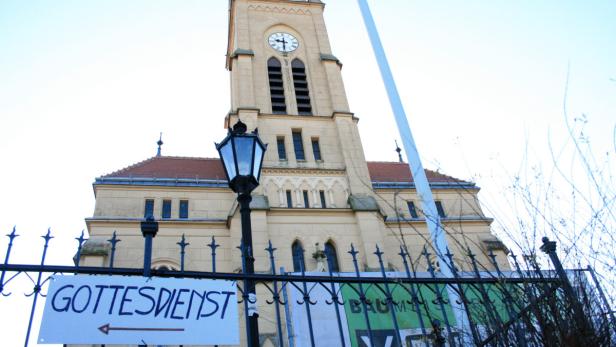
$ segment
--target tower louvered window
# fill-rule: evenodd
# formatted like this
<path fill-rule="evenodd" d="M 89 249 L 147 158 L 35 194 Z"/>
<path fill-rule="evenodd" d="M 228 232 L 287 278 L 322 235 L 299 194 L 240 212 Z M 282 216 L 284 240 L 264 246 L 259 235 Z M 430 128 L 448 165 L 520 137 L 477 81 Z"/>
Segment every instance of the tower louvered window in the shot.
<path fill-rule="evenodd" d="M 312 111 L 309 92 L 307 80 L 305 67 L 303 63 L 298 59 L 294 59 L 292 62 L 292 71 L 295 93 L 298 111 L 298 115 L 312 115 Z"/>
<path fill-rule="evenodd" d="M 285 100 L 283 80 L 282 71 L 280 61 L 274 58 L 270 58 L 267 64 L 268 68 L 268 72 L 270 91 L 272 109 L 272 113 L 277 114 L 287 114 Z"/>

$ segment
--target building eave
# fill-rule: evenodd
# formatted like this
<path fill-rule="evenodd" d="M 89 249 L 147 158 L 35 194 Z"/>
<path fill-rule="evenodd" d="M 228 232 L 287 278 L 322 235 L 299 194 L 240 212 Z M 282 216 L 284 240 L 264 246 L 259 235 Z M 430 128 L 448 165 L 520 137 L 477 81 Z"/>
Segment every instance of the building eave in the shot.
<path fill-rule="evenodd" d="M 430 182 L 430 187 L 434 189 L 452 189 L 475 190 L 481 189 L 473 183 L 463 182 Z M 377 182 L 373 181 L 371 186 L 375 189 L 415 189 L 416 187 L 414 182 Z"/>
<path fill-rule="evenodd" d="M 155 178 L 133 177 L 98 177 L 93 184 L 95 190 L 98 185 L 148 186 L 181 187 L 219 188 L 228 188 L 228 182 L 225 180 L 192 178 Z"/>
<path fill-rule="evenodd" d="M 183 219 L 177 218 L 171 218 L 167 219 L 157 219 L 161 226 L 177 224 L 183 224 L 181 225 L 192 224 L 225 224 L 228 220 L 221 218 L 189 218 Z M 95 217 L 91 217 L 85 218 L 86 225 L 90 225 L 93 223 L 101 223 L 122 224 L 134 224 L 136 225 L 143 221 L 143 218 L 129 217 L 107 216 L 99 216 Z"/>
<path fill-rule="evenodd" d="M 226 180 L 212 179 L 186 178 L 157 178 L 135 177 L 96 177 L 93 186 L 96 197 L 96 186 L 101 185 L 143 186 L 170 187 L 189 187 L 212 188 L 228 188 L 228 183 Z M 450 189 L 479 190 L 480 188 L 473 183 L 447 182 L 430 182 L 430 187 L 434 189 Z M 372 181 L 372 186 L 374 189 L 383 190 L 391 189 L 395 190 L 400 189 L 415 189 L 415 184 L 412 182 L 380 182 Z M 266 167 L 265 171 L 271 173 L 282 171 L 303 171 L 310 172 L 316 170 L 309 168 L 292 168 Z M 339 173 L 344 170 L 331 169 L 326 171 L 330 174 Z"/>
<path fill-rule="evenodd" d="M 444 217 L 439 220 L 444 224 L 452 223 L 469 222 L 481 222 L 491 224 L 494 220 L 493 218 L 478 216 L 454 216 L 450 217 Z M 404 218 L 386 217 L 384 221 L 386 224 L 390 224 L 394 223 L 397 224 L 401 223 L 408 224 L 425 224 L 426 220 L 425 218 Z"/>

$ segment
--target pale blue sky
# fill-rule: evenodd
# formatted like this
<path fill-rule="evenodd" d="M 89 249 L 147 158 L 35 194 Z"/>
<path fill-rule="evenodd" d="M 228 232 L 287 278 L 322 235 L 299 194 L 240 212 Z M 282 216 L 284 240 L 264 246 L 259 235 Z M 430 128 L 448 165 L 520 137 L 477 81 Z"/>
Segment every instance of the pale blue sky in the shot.
<path fill-rule="evenodd" d="M 215 157 L 213 142 L 224 138 L 223 119 L 229 108 L 229 80 L 224 65 L 227 23 L 227 0 L 185 1 L 41 1 L 1 0 L 0 5 L 0 152 L 3 164 L 0 173 L 0 233 L 6 233 L 16 224 L 25 241 L 40 242 L 36 237 L 50 227 L 59 235 L 53 242 L 66 244 L 85 227 L 83 219 L 93 213 L 94 198 L 91 187 L 93 178 L 153 156 L 159 131 L 164 131 L 163 155 Z M 497 213 L 508 208 L 497 201 L 508 183 L 504 171 L 514 173 L 520 165 L 526 144 L 531 148 L 530 154 L 538 163 L 549 162 L 547 132 L 557 144 L 564 138 L 563 95 L 569 65 L 569 120 L 585 112 L 589 121 L 586 129 L 598 156 L 609 154 L 613 164 L 616 104 L 616 1 L 433 1 L 383 0 L 370 3 L 425 166 L 464 179 L 474 179 L 482 188 L 481 198 Z M 359 126 L 368 160 L 397 160 L 393 142 L 398 136 L 356 3 L 352 0 L 329 0 L 325 14 L 334 54 L 344 63 L 343 72 L 352 111 L 360 118 Z M 66 250 L 52 247 L 51 260 L 66 260 Z M 27 253 L 26 247 L 18 242 L 15 255 Z M 0 254 L 4 252 L 5 240 L 0 240 Z"/>

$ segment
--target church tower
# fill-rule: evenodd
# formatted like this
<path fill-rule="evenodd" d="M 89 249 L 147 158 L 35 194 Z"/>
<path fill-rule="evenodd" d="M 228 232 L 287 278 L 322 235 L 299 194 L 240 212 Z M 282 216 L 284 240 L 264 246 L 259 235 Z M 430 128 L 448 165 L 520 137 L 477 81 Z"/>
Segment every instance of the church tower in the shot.
<path fill-rule="evenodd" d="M 267 1 L 233 0 L 230 7 L 229 36 L 226 65 L 231 75 L 231 110 L 227 125 L 234 123 L 238 117 L 252 128 L 257 128 L 262 139 L 270 145 L 264 161 L 265 173 L 303 170 L 317 176 L 332 175 L 344 178 L 344 189 L 348 195 L 360 197 L 371 194 L 370 178 L 357 128 L 358 119 L 350 111 L 341 74 L 342 64 L 332 53 L 323 17 L 324 4 L 319 1 L 293 1 L 271 0 Z M 331 201 L 340 207 L 344 206 L 344 201 Z M 279 205 L 286 205 L 282 200 Z"/>
<path fill-rule="evenodd" d="M 361 235 L 356 242 L 365 246 L 365 250 L 372 252 L 377 243 L 382 243 L 382 216 L 373 194 L 370 176 L 357 126 L 358 120 L 350 110 L 341 74 L 342 64 L 332 52 L 323 16 L 324 3 L 317 1 L 261 0 L 231 0 L 226 66 L 231 76 L 231 111 L 226 119 L 226 127 L 232 126 L 239 118 L 252 130 L 257 129 L 262 140 L 269 145 L 263 164 L 262 186 L 254 193 L 267 196 L 270 207 L 333 208 L 353 210 L 354 221 Z"/>

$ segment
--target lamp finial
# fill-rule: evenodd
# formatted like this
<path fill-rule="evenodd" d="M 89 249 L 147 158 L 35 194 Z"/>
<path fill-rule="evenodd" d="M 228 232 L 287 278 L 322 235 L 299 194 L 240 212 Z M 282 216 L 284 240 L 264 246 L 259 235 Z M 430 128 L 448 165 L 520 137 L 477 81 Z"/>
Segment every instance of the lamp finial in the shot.
<path fill-rule="evenodd" d="M 397 143 L 397 140 L 395 140 L 396 148 L 397 149 L 395 149 L 398 154 L 400 164 L 404 162 L 402 157 L 401 154 L 401 149 Z"/>
<path fill-rule="evenodd" d="M 162 137 L 162 132 L 160 132 L 160 136 L 158 141 L 157 142 L 158 147 L 157 151 L 157 155 L 155 156 L 160 157 L 161 155 L 161 148 L 163 144 Z"/>
<path fill-rule="evenodd" d="M 240 120 L 238 120 L 238 121 L 233 127 L 233 133 L 238 134 L 245 134 L 247 130 L 247 126 Z"/>

